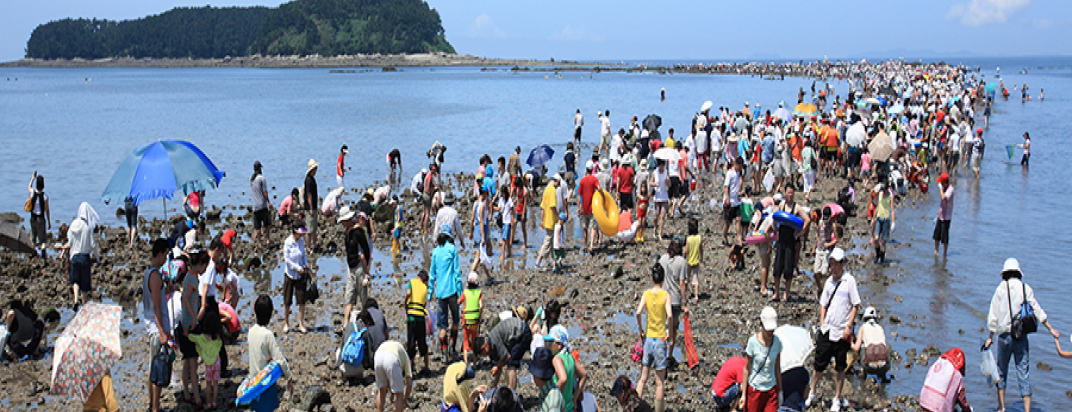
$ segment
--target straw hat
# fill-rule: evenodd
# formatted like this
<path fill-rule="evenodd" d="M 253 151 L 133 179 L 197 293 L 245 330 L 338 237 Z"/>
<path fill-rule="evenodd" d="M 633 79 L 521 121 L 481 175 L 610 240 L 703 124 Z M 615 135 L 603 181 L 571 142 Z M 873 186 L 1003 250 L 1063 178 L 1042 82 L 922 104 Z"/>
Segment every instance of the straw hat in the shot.
<path fill-rule="evenodd" d="M 309 159 L 306 173 L 308 174 L 309 173 L 319 166 L 319 163 L 312 159 Z"/>

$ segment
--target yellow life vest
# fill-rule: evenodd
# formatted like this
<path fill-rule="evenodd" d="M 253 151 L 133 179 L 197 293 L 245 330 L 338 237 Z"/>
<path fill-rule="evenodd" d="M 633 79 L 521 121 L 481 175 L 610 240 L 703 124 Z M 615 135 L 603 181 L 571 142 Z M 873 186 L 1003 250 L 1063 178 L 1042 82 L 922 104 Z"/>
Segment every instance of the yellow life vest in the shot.
<path fill-rule="evenodd" d="M 479 303 L 482 292 L 480 289 L 467 289 L 463 291 L 465 299 L 464 302 L 464 318 L 467 324 L 476 324 L 480 317 L 480 307 Z"/>
<path fill-rule="evenodd" d="M 407 311 L 407 315 L 422 317 L 427 316 L 425 311 L 427 291 L 428 286 L 423 282 L 418 279 L 410 279 L 410 296 L 406 303 Z"/>

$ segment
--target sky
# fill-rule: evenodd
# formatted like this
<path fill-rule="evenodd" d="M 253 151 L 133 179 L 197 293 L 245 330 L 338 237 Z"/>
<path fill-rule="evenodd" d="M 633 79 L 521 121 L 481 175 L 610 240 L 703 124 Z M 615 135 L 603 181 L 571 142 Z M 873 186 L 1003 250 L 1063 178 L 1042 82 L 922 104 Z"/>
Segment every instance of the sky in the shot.
<path fill-rule="evenodd" d="M 744 2 L 662 0 L 657 2 L 636 0 L 547 0 L 536 2 L 492 0 L 427 0 L 441 15 L 447 38 L 459 53 L 489 57 L 615 61 L 619 60 L 818 59 L 884 58 L 1052 55 L 1072 55 L 1072 42 L 1064 41 L 1072 35 L 1072 0 L 909 0 L 887 1 L 831 0 L 764 0 Z M 23 58 L 26 42 L 36 25 L 68 17 L 93 17 L 114 20 L 130 19 L 160 13 L 178 6 L 278 6 L 281 0 L 229 0 L 223 3 L 192 3 L 170 0 L 10 0 L 0 10 L 0 62 Z"/>

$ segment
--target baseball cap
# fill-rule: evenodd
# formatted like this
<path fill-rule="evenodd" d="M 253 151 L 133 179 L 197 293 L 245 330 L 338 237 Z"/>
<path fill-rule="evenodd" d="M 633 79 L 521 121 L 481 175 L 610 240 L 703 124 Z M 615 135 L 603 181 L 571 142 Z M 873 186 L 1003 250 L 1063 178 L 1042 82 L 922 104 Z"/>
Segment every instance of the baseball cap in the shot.
<path fill-rule="evenodd" d="M 863 319 L 870 319 L 877 318 L 877 311 L 873 306 L 869 306 L 864 310 L 863 315 Z"/>
<path fill-rule="evenodd" d="M 948 173 L 944 172 L 942 173 L 941 173 L 937 179 L 937 182 L 942 183 L 947 183 L 949 178 Z"/>
<path fill-rule="evenodd" d="M 449 237 L 453 238 L 453 229 L 451 224 L 447 223 L 444 223 L 440 228 L 440 234 L 443 234 Z"/>
<path fill-rule="evenodd" d="M 773 331 L 777 326 L 777 312 L 773 307 L 767 306 L 762 309 L 760 318 L 763 326 L 764 330 L 769 331 Z"/>
<path fill-rule="evenodd" d="M 559 214 L 559 219 L 562 220 L 566 220 L 567 217 L 565 212 Z"/>
<path fill-rule="evenodd" d="M 829 256 L 829 259 L 834 261 L 843 262 L 846 258 L 844 250 L 836 246 L 831 252 Z"/>

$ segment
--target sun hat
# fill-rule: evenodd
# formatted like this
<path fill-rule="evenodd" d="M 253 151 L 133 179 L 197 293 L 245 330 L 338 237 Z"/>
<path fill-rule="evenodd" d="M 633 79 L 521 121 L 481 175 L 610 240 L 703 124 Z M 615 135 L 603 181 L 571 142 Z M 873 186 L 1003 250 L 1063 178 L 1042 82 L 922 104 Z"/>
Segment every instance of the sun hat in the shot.
<path fill-rule="evenodd" d="M 528 322 L 529 318 L 529 311 L 525 306 L 519 305 L 514 307 L 513 307 L 512 311 L 517 317 Z"/>
<path fill-rule="evenodd" d="M 337 222 L 341 223 L 341 222 L 353 219 L 355 216 L 355 211 L 351 210 L 349 206 L 343 206 L 338 213 Z"/>
<path fill-rule="evenodd" d="M 233 250 L 234 240 L 237 234 L 235 230 L 229 229 L 221 236 L 221 240 L 228 249 L 229 250 Z"/>
<path fill-rule="evenodd" d="M 760 318 L 763 327 L 765 331 L 772 331 L 777 328 L 777 312 L 773 307 L 767 306 L 762 309 Z"/>
<path fill-rule="evenodd" d="M 559 214 L 559 219 L 562 220 L 566 220 L 567 217 L 565 212 L 563 212 Z"/>
<path fill-rule="evenodd" d="M 647 169 L 649 164 L 648 163 L 647 159 L 641 159 L 639 162 L 639 167 L 642 169 Z"/>
<path fill-rule="evenodd" d="M 467 283 L 472 283 L 474 284 L 479 283 L 479 277 L 477 273 L 475 272 L 470 272 L 467 277 Z"/>
<path fill-rule="evenodd" d="M 600 169 L 603 170 L 609 170 L 610 168 L 610 160 L 605 158 L 600 161 Z"/>
<path fill-rule="evenodd" d="M 954 367 L 956 369 L 962 372 L 964 371 L 965 362 L 965 358 L 963 352 L 960 348 L 956 348 L 951 349 L 940 357 L 950 362 Z"/>
<path fill-rule="evenodd" d="M 864 310 L 863 314 L 863 318 L 864 320 L 871 319 L 877 319 L 877 311 L 873 306 L 869 306 Z"/>
<path fill-rule="evenodd" d="M 544 336 L 545 342 L 557 342 L 563 345 L 566 350 L 568 351 L 570 347 L 569 344 L 569 335 L 565 327 L 560 324 L 552 327 L 548 334 Z"/>
<path fill-rule="evenodd" d="M 844 250 L 836 246 L 831 252 L 829 256 L 829 259 L 834 261 L 843 262 L 846 258 Z"/>
<path fill-rule="evenodd" d="M 370 187 L 366 189 L 366 194 L 370 195 L 374 195 L 375 194 L 375 190 L 371 187 Z"/>
<path fill-rule="evenodd" d="M 440 227 L 440 231 L 439 233 L 447 236 L 451 238 L 453 238 L 453 229 L 451 224 L 447 223 L 445 223 Z"/>
<path fill-rule="evenodd" d="M 362 219 L 366 219 L 366 221 L 369 217 L 368 215 L 363 212 L 357 212 L 356 214 L 356 218 Z"/>
<path fill-rule="evenodd" d="M 452 192 L 448 192 L 444 195 L 443 202 L 446 205 L 451 205 L 455 203 L 455 197 Z"/>
<path fill-rule="evenodd" d="M 309 159 L 306 173 L 312 172 L 311 171 L 319 166 L 319 163 L 312 159 Z"/>
<path fill-rule="evenodd" d="M 1018 260 L 1015 258 L 1008 258 L 1004 263 L 1002 271 L 1003 274 L 1009 272 L 1014 272 L 1022 274 Z"/>
<path fill-rule="evenodd" d="M 545 381 L 551 379 L 555 374 L 553 363 L 553 355 L 550 349 L 543 347 L 539 347 L 533 352 L 531 361 L 529 365 L 529 370 L 533 377 L 535 377 Z"/>

